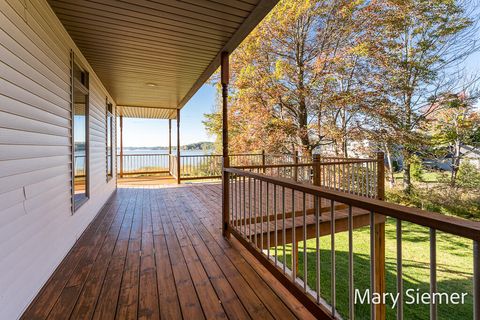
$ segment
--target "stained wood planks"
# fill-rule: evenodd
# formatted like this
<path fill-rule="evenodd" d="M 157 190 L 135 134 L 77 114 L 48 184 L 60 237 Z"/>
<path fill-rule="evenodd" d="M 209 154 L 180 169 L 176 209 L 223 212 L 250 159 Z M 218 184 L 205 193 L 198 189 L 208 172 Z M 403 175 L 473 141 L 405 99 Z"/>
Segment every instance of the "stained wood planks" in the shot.
<path fill-rule="evenodd" d="M 219 205 L 220 185 L 193 184 L 194 185 L 135 188 L 121 188 L 78 241 L 65 260 L 23 315 L 23 319 L 223 319 L 314 319 L 291 294 L 289 294 L 247 251 L 222 238 Z"/>

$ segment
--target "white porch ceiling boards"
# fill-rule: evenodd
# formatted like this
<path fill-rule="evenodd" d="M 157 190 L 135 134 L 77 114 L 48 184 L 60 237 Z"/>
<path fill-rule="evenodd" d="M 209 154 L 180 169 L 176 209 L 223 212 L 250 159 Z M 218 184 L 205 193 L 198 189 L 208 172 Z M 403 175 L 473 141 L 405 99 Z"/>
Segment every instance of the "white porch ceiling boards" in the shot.
<path fill-rule="evenodd" d="M 156 119 L 176 119 L 176 113 L 177 113 L 176 109 L 169 109 L 163 108 L 149 107 L 133 106 L 135 107 L 127 106 L 117 106 L 118 114 L 124 117 L 133 118 Z"/>
<path fill-rule="evenodd" d="M 220 65 L 220 55 L 222 51 L 232 52 L 275 5 L 278 0 L 81 0 L 49 0 L 50 5 L 119 106 L 140 107 L 151 115 L 155 114 L 148 107 L 173 109 L 182 108 L 193 95 Z M 167 111 L 156 115 L 164 114 L 168 119 L 174 112 Z M 142 111 L 129 113 L 141 116 Z"/>

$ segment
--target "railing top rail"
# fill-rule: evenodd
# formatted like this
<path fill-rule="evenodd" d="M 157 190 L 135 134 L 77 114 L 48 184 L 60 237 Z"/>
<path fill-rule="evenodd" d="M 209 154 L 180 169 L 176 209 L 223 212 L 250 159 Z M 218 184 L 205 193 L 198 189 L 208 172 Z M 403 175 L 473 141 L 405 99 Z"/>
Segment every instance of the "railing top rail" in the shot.
<path fill-rule="evenodd" d="M 333 165 L 342 164 L 365 163 L 373 163 L 379 161 L 376 159 L 360 160 L 354 159 L 356 160 L 342 161 L 321 162 L 298 163 L 271 164 L 267 165 L 239 165 L 231 166 L 232 168 L 243 169 L 254 169 L 273 168 L 296 167 L 305 167 L 317 165 Z"/>
<path fill-rule="evenodd" d="M 374 163 L 379 161 L 376 159 L 348 159 L 350 160 L 331 161 L 324 161 L 316 162 L 316 164 L 326 165 L 341 164 L 363 163 Z"/>
<path fill-rule="evenodd" d="M 200 157 L 222 157 L 222 155 L 214 154 L 200 154 L 198 155 L 180 155 L 181 158 Z"/>
<path fill-rule="evenodd" d="M 317 164 L 319 163 L 299 163 L 297 164 L 292 163 L 288 164 L 281 164 L 261 165 L 247 165 L 231 166 L 232 168 L 243 169 L 258 169 L 277 168 L 296 167 L 305 167 L 312 166 Z"/>
<path fill-rule="evenodd" d="M 166 153 L 148 153 L 146 154 L 123 154 L 124 157 L 135 156 L 167 156 L 170 154 Z M 121 157 L 119 156 L 121 155 L 117 154 L 118 157 Z"/>
<path fill-rule="evenodd" d="M 201 154 L 197 155 L 179 155 L 182 157 L 221 157 L 224 155 L 218 154 Z M 260 156 L 263 154 L 231 154 L 228 156 Z"/>
<path fill-rule="evenodd" d="M 386 202 L 378 200 L 327 189 L 308 184 L 301 184 L 285 178 L 274 177 L 242 170 L 235 168 L 224 168 L 226 172 L 248 177 L 254 178 L 258 180 L 274 184 L 316 196 L 347 204 L 370 211 L 395 218 L 438 230 L 477 241 L 480 241 L 480 222 L 476 222 L 454 217 L 444 215 L 419 209 Z"/>
<path fill-rule="evenodd" d="M 377 158 L 350 158 L 330 156 L 324 156 L 320 155 L 320 158 L 323 159 L 328 159 L 343 160 L 347 161 L 351 160 L 355 160 L 364 161 L 373 160 Z"/>

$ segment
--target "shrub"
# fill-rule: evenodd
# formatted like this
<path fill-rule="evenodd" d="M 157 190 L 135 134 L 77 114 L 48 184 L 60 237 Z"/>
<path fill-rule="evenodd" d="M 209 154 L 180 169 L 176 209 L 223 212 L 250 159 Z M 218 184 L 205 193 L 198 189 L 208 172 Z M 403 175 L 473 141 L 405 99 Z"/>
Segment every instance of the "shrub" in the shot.
<path fill-rule="evenodd" d="M 422 161 L 417 155 L 413 155 L 410 160 L 411 168 L 411 175 L 414 181 L 420 181 L 422 180 L 422 176 L 423 168 Z"/>
<path fill-rule="evenodd" d="M 442 185 L 431 189 L 413 188 L 411 194 L 407 195 L 398 188 L 391 189 L 386 191 L 386 201 L 423 209 L 448 215 L 456 216 L 471 220 L 480 221 L 480 197 L 477 192 L 468 192 L 453 188 L 447 185 Z"/>
<path fill-rule="evenodd" d="M 461 162 L 457 175 L 457 184 L 459 187 L 471 189 L 480 189 L 480 171 L 472 164 L 467 160 Z"/>

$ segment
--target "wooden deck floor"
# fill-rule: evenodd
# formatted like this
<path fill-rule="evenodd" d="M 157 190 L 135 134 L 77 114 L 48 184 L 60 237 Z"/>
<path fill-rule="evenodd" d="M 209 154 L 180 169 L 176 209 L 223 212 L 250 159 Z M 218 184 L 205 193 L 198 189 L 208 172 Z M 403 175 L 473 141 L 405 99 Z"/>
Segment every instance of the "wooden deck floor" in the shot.
<path fill-rule="evenodd" d="M 141 188 L 153 186 L 166 186 L 176 184 L 176 179 L 169 175 L 155 175 L 149 176 L 126 176 L 122 178 L 118 177 L 117 183 L 119 187 L 137 187 Z"/>
<path fill-rule="evenodd" d="M 136 188 L 120 188 L 91 224 L 23 315 L 23 319 L 174 319 L 250 319 L 313 319 L 312 315 L 235 240 L 227 241 L 221 235 L 220 184 L 192 184 L 190 185 Z"/>

